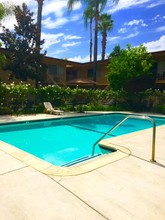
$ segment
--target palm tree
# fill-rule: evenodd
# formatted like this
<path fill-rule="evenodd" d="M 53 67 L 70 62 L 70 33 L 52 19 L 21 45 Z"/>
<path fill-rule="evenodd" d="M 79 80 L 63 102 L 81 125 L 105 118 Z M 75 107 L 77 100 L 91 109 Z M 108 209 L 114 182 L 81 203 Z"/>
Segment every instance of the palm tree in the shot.
<path fill-rule="evenodd" d="M 36 0 L 38 4 L 37 19 L 37 24 L 38 32 L 38 36 L 36 40 L 36 46 L 38 49 L 38 51 L 40 51 L 40 47 L 41 35 L 41 26 L 42 16 L 42 12 L 43 4 L 44 0 Z"/>
<path fill-rule="evenodd" d="M 94 11 L 95 28 L 94 39 L 94 53 L 93 70 L 93 81 L 96 81 L 96 77 L 97 63 L 97 55 L 98 39 L 98 26 L 99 16 L 100 14 L 104 9 L 106 5 L 108 0 L 68 0 L 68 10 L 71 11 L 74 4 L 74 3 L 79 2 L 84 3 L 87 9 L 88 8 L 92 8 Z M 110 0 L 114 3 L 116 4 L 120 1 L 118 0 Z"/>
<path fill-rule="evenodd" d="M 36 0 L 38 4 L 37 19 L 37 30 L 38 34 L 37 32 L 36 43 L 36 47 L 38 55 L 40 55 L 40 45 L 42 44 L 41 41 L 41 26 L 42 16 L 42 12 L 43 4 L 44 0 Z M 38 88 L 39 84 L 40 74 L 40 70 L 39 63 L 36 68 L 36 70 L 38 77 L 36 80 L 36 88 Z"/>
<path fill-rule="evenodd" d="M 89 7 L 87 8 L 86 8 L 84 12 L 84 17 L 83 15 L 84 19 L 85 27 L 87 27 L 88 23 L 89 20 L 90 28 L 90 51 L 89 49 L 90 53 L 90 62 L 92 62 L 92 48 L 93 44 L 92 39 L 92 24 L 94 16 L 94 13 L 93 8 Z"/>
<path fill-rule="evenodd" d="M 98 28 L 101 33 L 102 37 L 102 60 L 106 59 L 105 58 L 106 45 L 107 41 L 107 32 L 110 31 L 113 27 L 113 23 L 114 21 L 112 20 L 112 16 L 107 14 L 108 13 L 103 13 L 105 14 L 101 14 L 99 20 Z"/>

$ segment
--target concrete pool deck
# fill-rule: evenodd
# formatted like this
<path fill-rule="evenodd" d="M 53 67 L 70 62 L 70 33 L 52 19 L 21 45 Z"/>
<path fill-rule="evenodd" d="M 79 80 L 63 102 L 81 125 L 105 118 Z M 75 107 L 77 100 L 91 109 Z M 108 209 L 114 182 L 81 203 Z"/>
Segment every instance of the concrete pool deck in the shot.
<path fill-rule="evenodd" d="M 64 219 L 91 220 L 101 219 L 122 220 L 142 219 L 147 220 L 165 220 L 165 126 L 159 126 L 156 132 L 156 159 L 157 163 L 150 163 L 151 151 L 152 131 L 149 129 L 142 132 L 138 132 L 131 135 L 127 135 L 111 140 L 114 144 L 121 145 L 131 150 L 131 155 L 122 159 L 82 175 L 72 176 L 52 176 L 41 173 L 24 163 L 3 151 L 0 151 L 0 219 L 5 220 L 60 220 Z M 11 116 L 0 116 L 0 122 L 49 118 L 60 117 L 42 114 L 31 116 L 21 116 L 17 117 Z"/>

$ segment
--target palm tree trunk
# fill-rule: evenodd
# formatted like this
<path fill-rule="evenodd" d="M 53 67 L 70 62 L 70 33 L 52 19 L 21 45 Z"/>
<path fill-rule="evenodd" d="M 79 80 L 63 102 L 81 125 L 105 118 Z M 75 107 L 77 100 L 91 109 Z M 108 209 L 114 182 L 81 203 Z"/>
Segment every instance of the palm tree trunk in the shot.
<path fill-rule="evenodd" d="M 92 62 L 92 48 L 93 44 L 92 39 L 92 18 L 90 21 L 90 62 Z"/>
<path fill-rule="evenodd" d="M 41 27 L 42 15 L 43 1 L 45 0 L 37 0 L 38 4 L 38 8 L 37 21 L 38 35 L 37 34 L 36 46 L 40 52 L 40 47 L 41 33 Z"/>
<path fill-rule="evenodd" d="M 96 81 L 96 77 L 97 79 L 96 75 L 97 71 L 97 53 L 98 39 L 98 27 L 99 13 L 98 8 L 96 9 L 95 20 L 95 26 L 94 41 L 94 55 L 93 70 L 93 81 L 97 82 Z"/>
<path fill-rule="evenodd" d="M 38 4 L 38 8 L 37 19 L 37 28 L 38 30 L 36 39 L 36 43 L 37 53 L 40 54 L 40 49 L 41 33 L 41 27 L 42 15 L 43 1 L 45 0 L 37 0 Z M 36 68 L 37 76 L 35 81 L 35 85 L 37 89 L 39 86 L 40 74 L 39 70 L 39 66 L 38 64 Z"/>
<path fill-rule="evenodd" d="M 102 40 L 102 60 L 106 59 L 105 58 L 106 42 L 107 34 L 108 33 L 103 33 Z"/>

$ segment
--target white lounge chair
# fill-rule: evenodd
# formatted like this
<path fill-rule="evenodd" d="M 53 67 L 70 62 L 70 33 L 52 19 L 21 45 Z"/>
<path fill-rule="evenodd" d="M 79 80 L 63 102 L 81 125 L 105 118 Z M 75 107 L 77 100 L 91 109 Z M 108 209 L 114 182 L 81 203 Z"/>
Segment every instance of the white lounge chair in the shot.
<path fill-rule="evenodd" d="M 55 109 L 53 108 L 51 103 L 49 102 L 45 102 L 43 103 L 45 107 L 45 110 L 47 113 L 60 115 L 61 114 L 64 112 L 65 111 L 63 111 L 59 109 Z"/>

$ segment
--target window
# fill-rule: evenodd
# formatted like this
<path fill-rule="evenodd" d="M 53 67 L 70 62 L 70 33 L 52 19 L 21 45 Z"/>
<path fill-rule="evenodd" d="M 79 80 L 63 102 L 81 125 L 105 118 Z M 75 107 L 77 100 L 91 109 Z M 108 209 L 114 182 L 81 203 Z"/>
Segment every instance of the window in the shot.
<path fill-rule="evenodd" d="M 78 76 L 78 74 L 77 70 L 71 70 L 73 71 L 69 70 L 67 72 L 67 78 L 68 82 L 70 80 L 76 79 Z"/>
<path fill-rule="evenodd" d="M 63 66 L 53 65 L 49 65 L 48 68 L 48 73 L 50 74 L 58 77 L 64 74 L 64 67 Z"/>
<path fill-rule="evenodd" d="M 90 78 L 93 78 L 93 69 L 88 69 L 88 75 L 86 75 Z"/>
<path fill-rule="evenodd" d="M 73 79 L 77 78 L 78 74 L 76 70 L 75 70 L 73 71 L 72 72 L 72 79 Z"/>

